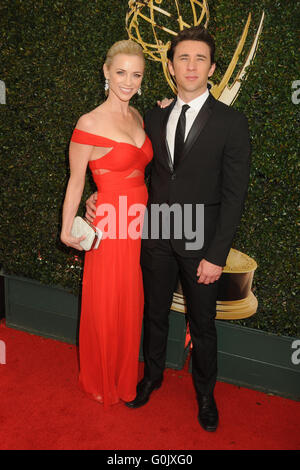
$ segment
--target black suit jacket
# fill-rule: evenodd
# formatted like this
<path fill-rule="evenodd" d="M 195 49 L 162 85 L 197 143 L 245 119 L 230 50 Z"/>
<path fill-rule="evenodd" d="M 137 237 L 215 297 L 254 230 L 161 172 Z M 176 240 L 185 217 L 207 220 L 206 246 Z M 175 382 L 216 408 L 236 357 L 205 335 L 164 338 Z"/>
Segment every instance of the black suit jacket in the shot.
<path fill-rule="evenodd" d="M 186 250 L 188 240 L 184 236 L 178 240 L 171 237 L 171 242 L 175 251 L 184 256 L 197 256 L 202 257 L 219 266 L 225 266 L 227 257 L 238 225 L 240 220 L 247 191 L 250 167 L 250 143 L 247 120 L 243 114 L 232 108 L 218 101 L 210 94 L 197 116 L 185 142 L 183 153 L 177 168 L 173 167 L 166 139 L 166 127 L 170 113 L 173 108 L 175 101 L 168 107 L 164 109 L 157 107 L 147 112 L 145 116 L 145 131 L 151 140 L 154 152 L 153 160 L 145 172 L 150 175 L 148 209 L 149 216 L 151 204 L 178 204 L 183 208 L 185 203 L 191 205 L 195 213 L 196 204 L 204 204 L 204 244 L 201 250 Z M 150 248 L 155 240 L 148 239 L 143 241 L 144 245 Z"/>

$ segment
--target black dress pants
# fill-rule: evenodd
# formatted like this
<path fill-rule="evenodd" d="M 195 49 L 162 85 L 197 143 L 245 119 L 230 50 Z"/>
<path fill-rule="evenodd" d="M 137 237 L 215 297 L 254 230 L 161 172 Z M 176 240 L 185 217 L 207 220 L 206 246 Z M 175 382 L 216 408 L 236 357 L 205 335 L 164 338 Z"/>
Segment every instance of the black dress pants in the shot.
<path fill-rule="evenodd" d="M 174 291 L 177 286 L 179 276 L 187 304 L 187 319 L 189 323 L 192 342 L 192 374 L 197 396 L 213 392 L 217 375 L 217 339 L 215 322 L 218 282 L 206 285 L 197 283 L 197 269 L 201 258 L 183 257 L 177 254 L 173 249 L 169 240 L 157 240 L 148 248 L 146 242 L 142 246 L 141 263 L 142 267 L 145 299 L 144 320 L 144 340 L 143 344 L 144 356 L 144 377 L 149 380 L 154 381 L 162 378 L 165 366 L 169 320 L 169 314 Z"/>

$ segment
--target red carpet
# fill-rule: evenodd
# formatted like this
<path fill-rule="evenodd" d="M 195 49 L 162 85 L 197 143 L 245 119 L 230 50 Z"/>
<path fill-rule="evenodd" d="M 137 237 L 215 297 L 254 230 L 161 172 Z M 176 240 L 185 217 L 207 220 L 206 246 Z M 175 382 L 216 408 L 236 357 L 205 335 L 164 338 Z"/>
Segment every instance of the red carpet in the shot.
<path fill-rule="evenodd" d="M 217 433 L 206 433 L 199 425 L 197 419 L 197 408 L 191 376 L 186 369 L 181 371 L 167 370 L 162 388 L 154 393 L 148 405 L 136 410 L 130 410 L 121 403 L 106 412 L 101 405 L 87 398 L 77 387 L 78 364 L 77 359 L 77 350 L 75 346 L 7 328 L 2 321 L 0 325 L 0 339 L 6 344 L 6 364 L 0 364 L 0 449 L 5 450 L 81 450 L 131 450 L 135 449 L 166 450 L 194 450 L 198 449 L 241 450 L 291 450 L 300 449 L 299 427 L 300 417 L 300 403 L 290 400 L 219 382 L 216 387 L 215 396 L 219 407 L 220 423 Z"/>

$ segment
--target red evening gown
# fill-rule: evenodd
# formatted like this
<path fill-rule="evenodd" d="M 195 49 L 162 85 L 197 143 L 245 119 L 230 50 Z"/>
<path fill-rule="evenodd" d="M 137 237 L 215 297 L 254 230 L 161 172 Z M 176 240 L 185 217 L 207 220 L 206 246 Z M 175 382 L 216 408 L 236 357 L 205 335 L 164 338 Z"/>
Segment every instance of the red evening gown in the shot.
<path fill-rule="evenodd" d="M 79 339 L 79 350 L 80 362 L 79 385 L 91 397 L 107 406 L 123 401 L 132 401 L 135 397 L 138 378 L 138 360 L 141 334 L 144 300 L 142 277 L 140 262 L 141 234 L 143 217 L 148 195 L 144 180 L 145 166 L 151 161 L 153 154 L 151 143 L 147 135 L 141 148 L 127 143 L 118 142 L 80 130 L 74 129 L 71 141 L 81 144 L 107 148 L 108 153 L 98 159 L 88 162 L 98 189 L 97 210 L 94 225 L 100 227 L 104 234 L 99 247 L 85 253 L 82 293 L 82 302 Z"/>

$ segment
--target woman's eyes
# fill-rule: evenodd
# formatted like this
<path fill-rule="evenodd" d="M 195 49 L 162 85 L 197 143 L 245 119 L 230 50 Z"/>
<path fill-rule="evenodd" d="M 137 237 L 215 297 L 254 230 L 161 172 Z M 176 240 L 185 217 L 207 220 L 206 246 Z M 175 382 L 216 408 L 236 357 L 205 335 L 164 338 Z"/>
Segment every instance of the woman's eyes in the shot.
<path fill-rule="evenodd" d="M 141 78 L 142 76 L 142 74 L 137 73 L 133 75 L 135 76 L 133 77 L 137 78 Z M 117 71 L 117 74 L 119 75 L 123 75 L 126 73 L 123 71 Z"/>

